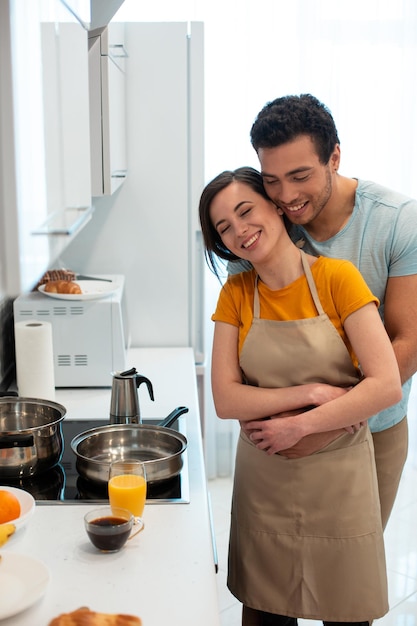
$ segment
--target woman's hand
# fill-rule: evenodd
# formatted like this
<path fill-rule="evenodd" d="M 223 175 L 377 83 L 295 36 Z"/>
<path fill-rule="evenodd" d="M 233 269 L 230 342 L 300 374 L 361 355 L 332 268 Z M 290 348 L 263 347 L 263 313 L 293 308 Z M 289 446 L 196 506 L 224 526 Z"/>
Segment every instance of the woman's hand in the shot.
<path fill-rule="evenodd" d="M 253 420 L 249 422 L 241 422 L 241 427 L 243 431 L 251 441 L 255 444 L 258 449 L 263 450 L 268 454 L 273 454 L 278 453 L 290 459 L 304 457 L 320 450 L 340 436 L 344 431 L 353 434 L 365 425 L 364 421 L 345 428 L 327 432 L 311 434 L 306 436 L 299 436 L 300 432 L 292 420 L 285 420 L 286 417 L 301 415 L 300 410 L 286 411 L 263 420 Z M 304 414 L 308 409 L 302 412 Z M 277 424 L 273 422 L 282 422 Z"/>
<path fill-rule="evenodd" d="M 255 420 L 241 423 L 242 430 L 255 445 L 258 449 L 266 451 L 270 455 L 274 454 L 292 447 L 304 436 L 297 424 L 296 420 L 290 420 L 286 418 L 300 414 L 300 410 L 295 410 L 281 413 L 265 420 Z"/>
<path fill-rule="evenodd" d="M 322 383 L 318 383 L 313 386 L 312 397 L 312 406 L 307 408 L 281 412 L 264 419 L 245 421 L 240 422 L 242 430 L 258 449 L 264 450 L 271 455 L 285 450 L 286 454 L 289 458 L 297 458 L 311 453 L 322 446 L 311 440 L 311 447 L 306 440 L 305 450 L 295 450 L 293 455 L 287 450 L 297 444 L 304 436 L 294 420 L 286 420 L 285 417 L 293 417 L 304 413 L 310 409 L 345 395 L 351 388 L 343 388 Z M 363 424 L 357 424 L 345 428 L 348 433 L 355 433 Z M 327 435 L 326 440 L 332 441 L 333 435 Z"/>

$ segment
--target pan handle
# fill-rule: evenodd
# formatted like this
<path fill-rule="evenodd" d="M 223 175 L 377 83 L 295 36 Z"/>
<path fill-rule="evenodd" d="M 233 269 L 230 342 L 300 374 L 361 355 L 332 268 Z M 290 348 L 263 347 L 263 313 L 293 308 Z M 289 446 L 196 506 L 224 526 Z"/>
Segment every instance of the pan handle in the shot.
<path fill-rule="evenodd" d="M 30 447 L 34 447 L 34 438 L 32 434 L 15 434 L 13 435 L 6 435 L 0 437 L 0 449 L 5 449 Z"/>
<path fill-rule="evenodd" d="M 163 427 L 170 427 L 178 418 L 181 415 L 188 412 L 190 410 L 186 407 L 180 406 L 173 410 L 163 421 L 158 424 L 158 426 Z"/>

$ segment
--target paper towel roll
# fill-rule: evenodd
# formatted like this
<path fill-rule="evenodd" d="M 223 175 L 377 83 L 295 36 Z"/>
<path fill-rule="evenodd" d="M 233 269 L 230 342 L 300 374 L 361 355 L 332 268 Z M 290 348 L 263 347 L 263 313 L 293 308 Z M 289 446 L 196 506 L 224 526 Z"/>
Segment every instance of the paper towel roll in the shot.
<path fill-rule="evenodd" d="M 15 323 L 16 374 L 19 396 L 51 400 L 55 400 L 55 387 L 53 350 L 52 327 L 49 322 L 41 322 L 37 320 L 30 320 L 22 322 Z"/>

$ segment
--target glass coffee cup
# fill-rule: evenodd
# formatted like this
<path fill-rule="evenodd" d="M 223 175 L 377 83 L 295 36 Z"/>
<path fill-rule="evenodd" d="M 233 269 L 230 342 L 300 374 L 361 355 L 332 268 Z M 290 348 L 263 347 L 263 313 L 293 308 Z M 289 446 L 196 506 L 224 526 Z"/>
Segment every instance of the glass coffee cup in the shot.
<path fill-rule="evenodd" d="M 131 512 L 122 508 L 106 506 L 91 510 L 85 514 L 84 518 L 85 528 L 88 536 L 91 542 L 96 548 L 102 552 L 117 552 L 124 546 L 127 541 L 135 536 L 143 530 L 144 526 L 143 521 L 135 518 Z"/>

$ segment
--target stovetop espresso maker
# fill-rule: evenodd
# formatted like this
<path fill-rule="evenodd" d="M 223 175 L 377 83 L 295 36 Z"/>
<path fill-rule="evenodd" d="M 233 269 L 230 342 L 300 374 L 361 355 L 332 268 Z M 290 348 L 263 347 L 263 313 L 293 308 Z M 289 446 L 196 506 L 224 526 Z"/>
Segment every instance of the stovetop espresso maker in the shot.
<path fill-rule="evenodd" d="M 137 373 L 136 367 L 122 372 L 113 372 L 112 390 L 110 408 L 110 424 L 138 424 L 142 423 L 140 411 L 138 390 L 142 382 L 146 384 L 151 400 L 154 400 L 153 388 L 150 380 L 144 376 Z"/>

